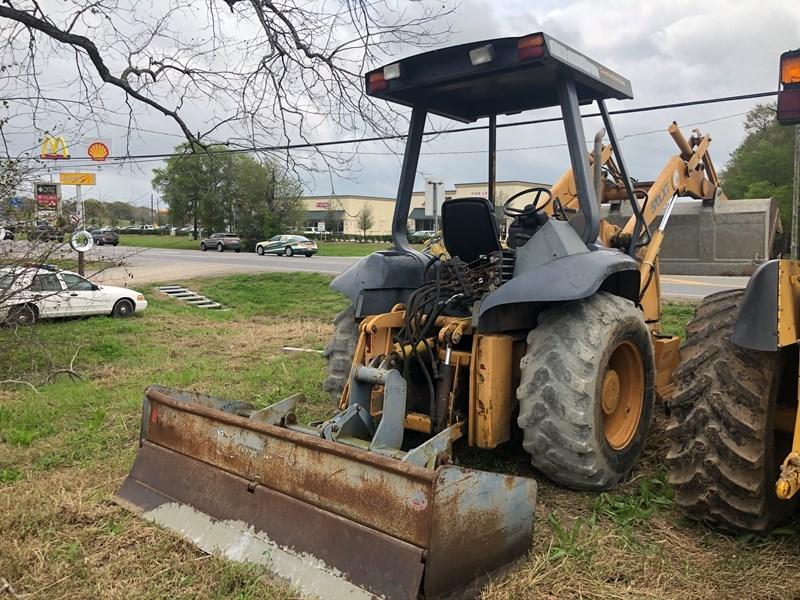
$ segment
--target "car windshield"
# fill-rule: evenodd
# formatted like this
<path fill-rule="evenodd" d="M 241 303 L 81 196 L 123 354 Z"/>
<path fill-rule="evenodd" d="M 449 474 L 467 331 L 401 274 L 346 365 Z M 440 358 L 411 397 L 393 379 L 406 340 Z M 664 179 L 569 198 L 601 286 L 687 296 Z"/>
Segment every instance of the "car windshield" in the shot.
<path fill-rule="evenodd" d="M 301 242 L 306 242 L 311 241 L 307 238 L 302 236 L 296 236 L 294 239 L 294 241 Z"/>

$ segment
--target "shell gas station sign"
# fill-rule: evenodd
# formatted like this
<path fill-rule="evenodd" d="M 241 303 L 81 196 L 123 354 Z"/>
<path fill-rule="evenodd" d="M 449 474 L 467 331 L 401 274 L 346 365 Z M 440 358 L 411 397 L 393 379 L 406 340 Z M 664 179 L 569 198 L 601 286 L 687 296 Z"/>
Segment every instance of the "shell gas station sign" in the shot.
<path fill-rule="evenodd" d="M 90 159 L 93 161 L 101 162 L 106 160 L 110 154 L 109 144 L 103 141 L 95 141 L 90 143 L 87 149 L 87 153 Z"/>

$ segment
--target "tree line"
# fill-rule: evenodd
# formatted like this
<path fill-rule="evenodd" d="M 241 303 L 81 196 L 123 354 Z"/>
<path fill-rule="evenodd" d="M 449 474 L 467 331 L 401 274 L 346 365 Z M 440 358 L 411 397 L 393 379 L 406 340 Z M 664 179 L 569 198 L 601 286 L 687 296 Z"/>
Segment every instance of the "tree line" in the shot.
<path fill-rule="evenodd" d="M 86 224 L 99 226 L 106 225 L 117 226 L 141 224 L 150 224 L 154 222 L 154 217 L 149 207 L 137 206 L 125 201 L 105 201 L 93 198 L 83 200 Z M 18 196 L 18 204 L 12 204 L 10 200 L 6 199 L 2 208 L 2 219 L 9 222 L 21 222 L 30 223 L 36 220 L 36 208 L 33 196 Z M 62 214 L 58 225 L 65 225 L 68 221 L 70 215 L 77 213 L 77 206 L 75 200 L 62 200 L 61 208 Z"/>
<path fill-rule="evenodd" d="M 791 203 L 793 174 L 794 128 L 782 126 L 777 122 L 776 105 L 772 104 L 759 104 L 747 113 L 744 124 L 745 137 L 741 143 L 732 153 L 721 175 L 723 187 L 728 198 L 765 198 L 774 197 L 778 204 L 783 232 L 777 236 L 775 247 L 779 251 L 785 251 L 790 236 L 792 209 Z"/>
<path fill-rule="evenodd" d="M 214 146 L 205 151 L 194 149 L 186 142 L 175 148 L 175 156 L 168 159 L 165 166 L 154 170 L 152 184 L 168 207 L 172 222 L 196 226 L 197 234 L 227 231 L 239 233 L 246 246 L 254 246 L 255 242 L 287 230 L 302 223 L 303 209 L 300 199 L 302 190 L 297 178 L 287 173 L 276 163 L 267 159 L 258 159 L 248 155 L 223 152 L 224 147 Z"/>

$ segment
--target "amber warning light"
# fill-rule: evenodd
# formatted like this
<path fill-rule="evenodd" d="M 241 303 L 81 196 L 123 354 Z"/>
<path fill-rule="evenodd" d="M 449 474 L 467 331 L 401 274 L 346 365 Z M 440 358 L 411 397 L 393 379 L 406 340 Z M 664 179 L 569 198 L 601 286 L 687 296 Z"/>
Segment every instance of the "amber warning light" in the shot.
<path fill-rule="evenodd" d="M 780 59 L 780 88 L 778 92 L 777 115 L 779 122 L 784 125 L 795 125 L 800 124 L 800 49 L 782 53 Z"/>

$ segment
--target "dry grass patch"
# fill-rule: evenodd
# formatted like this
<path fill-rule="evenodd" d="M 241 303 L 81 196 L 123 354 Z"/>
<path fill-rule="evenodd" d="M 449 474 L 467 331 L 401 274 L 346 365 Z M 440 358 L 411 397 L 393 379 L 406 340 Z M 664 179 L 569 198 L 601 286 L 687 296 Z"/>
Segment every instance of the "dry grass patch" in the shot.
<path fill-rule="evenodd" d="M 206 555 L 177 537 L 132 515 L 112 502 L 111 495 L 119 486 L 132 456 L 131 451 L 120 460 L 90 469 L 65 469 L 11 486 L 0 487 L 0 529 L 5 533 L 0 539 L 0 575 L 12 584 L 17 594 L 26 598 L 124 599 L 199 598 L 286 599 L 295 597 L 290 587 L 282 582 L 266 580 L 263 569 L 241 565 Z"/>
<path fill-rule="evenodd" d="M 533 550 L 527 561 L 514 571 L 490 583 L 483 591 L 482 600 L 506 600 L 524 598 L 661 599 L 689 600 L 710 598 L 729 599 L 771 599 L 800 597 L 800 584 L 785 576 L 800 567 L 800 539 L 797 524 L 790 524 L 768 538 L 733 537 L 717 534 L 700 524 L 689 522 L 672 506 L 670 489 L 664 484 L 663 460 L 666 447 L 663 442 L 663 418 L 657 417 L 644 455 L 630 481 L 613 492 L 599 495 L 564 490 L 537 476 L 540 485 Z"/>

